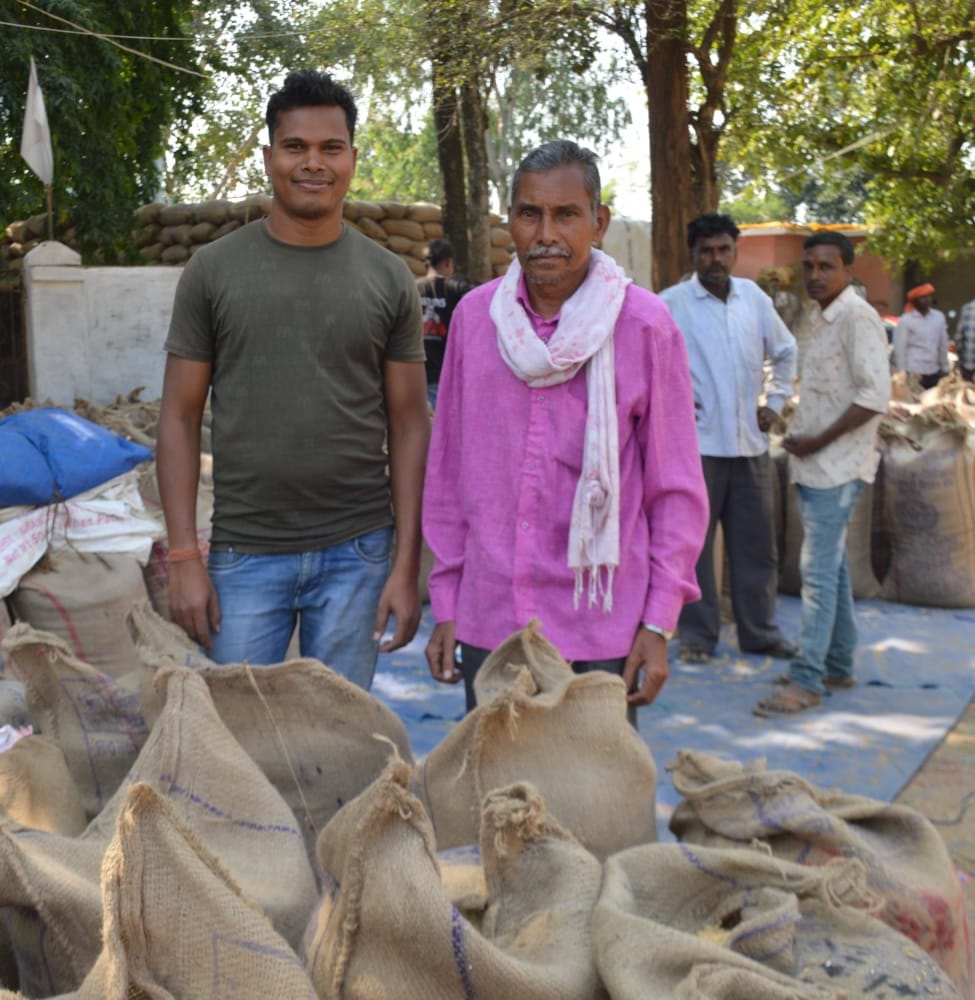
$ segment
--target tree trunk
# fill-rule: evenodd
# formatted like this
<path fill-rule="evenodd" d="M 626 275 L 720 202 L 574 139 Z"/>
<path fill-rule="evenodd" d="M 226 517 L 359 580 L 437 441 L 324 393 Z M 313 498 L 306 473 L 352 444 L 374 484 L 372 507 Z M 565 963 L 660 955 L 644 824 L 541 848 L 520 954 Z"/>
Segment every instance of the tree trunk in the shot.
<path fill-rule="evenodd" d="M 476 82 L 468 81 L 461 88 L 462 123 L 468 170 L 467 181 L 467 213 L 469 237 L 469 255 L 466 275 L 476 282 L 491 280 L 492 274 L 489 205 L 489 171 L 486 141 L 488 122 L 481 92 Z"/>
<path fill-rule="evenodd" d="M 456 90 L 449 82 L 448 76 L 439 60 L 433 59 L 433 109 L 441 184 L 444 234 L 454 247 L 456 269 L 462 273 L 469 273 L 468 231 L 464 157 Z"/>
<path fill-rule="evenodd" d="M 686 4 L 683 0 L 647 0 L 645 5 L 647 30 L 647 61 L 644 83 L 648 98 L 650 143 L 652 226 L 652 282 L 655 289 L 660 290 L 678 282 L 690 267 L 690 254 L 686 244 L 686 227 L 694 214 L 691 170 L 692 156 L 688 102 L 688 73 L 685 55 L 685 40 L 687 27 Z"/>

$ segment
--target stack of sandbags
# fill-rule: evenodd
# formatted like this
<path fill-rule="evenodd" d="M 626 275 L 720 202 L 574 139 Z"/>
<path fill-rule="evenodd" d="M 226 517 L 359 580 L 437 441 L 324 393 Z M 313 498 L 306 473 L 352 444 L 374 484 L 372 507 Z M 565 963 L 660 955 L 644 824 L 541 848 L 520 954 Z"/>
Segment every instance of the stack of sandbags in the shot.
<path fill-rule="evenodd" d="M 881 594 L 885 599 L 926 606 L 953 607 L 975 607 L 975 387 L 952 378 L 922 395 L 919 406 L 894 408 L 880 427 L 884 444 L 883 477 L 883 527 L 890 546 L 890 563 Z"/>
<path fill-rule="evenodd" d="M 314 908 L 318 892 L 300 830 L 290 809 L 221 722 L 203 680 L 190 670 L 168 670 L 156 678 L 166 697 L 165 706 L 142 750 L 118 792 L 79 837 L 44 835 L 0 821 L 0 906 L 11 907 L 8 928 L 18 965 L 21 987 L 28 996 L 39 997 L 77 989 L 102 952 L 99 874 L 106 849 L 124 820 L 129 787 L 142 781 L 152 786 L 221 866 L 231 883 L 263 910 L 275 930 L 294 949 Z M 152 947 L 176 974 L 185 973 L 188 961 L 175 941 L 152 941 Z M 189 900 L 190 885 L 168 900 L 187 913 L 191 903 L 204 908 L 206 900 Z M 185 926 L 182 931 L 206 938 L 210 929 L 205 925 Z M 210 939 L 209 957 L 220 959 L 222 941 Z M 235 962 L 233 940 L 226 942 L 228 961 Z M 169 928 L 180 921 L 178 915 L 165 917 Z M 136 881 L 129 887 L 138 894 L 140 887 Z"/>
<path fill-rule="evenodd" d="M 600 859 L 623 848 L 655 840 L 656 767 L 647 746 L 627 720 L 626 690 L 621 678 L 600 670 L 576 676 L 554 647 L 542 637 L 535 622 L 505 641 L 487 659 L 474 680 L 478 704 L 425 759 L 415 773 L 415 791 L 428 811 L 441 849 L 466 845 L 478 841 L 482 801 L 491 790 L 518 781 L 528 781 L 541 792 L 551 816 Z"/>
<path fill-rule="evenodd" d="M 608 859 L 592 921 L 593 946 L 599 973 L 613 1000 L 645 1000 L 649 998 L 709 998 L 713 1000 L 850 1000 L 871 997 L 893 1000 L 902 996 L 961 997 L 944 972 L 922 950 L 870 914 L 876 898 L 867 886 L 861 862 L 834 860 L 813 869 L 751 850 L 657 844 L 633 848 Z"/>
<path fill-rule="evenodd" d="M 135 556 L 127 553 L 81 553 L 68 547 L 49 552 L 41 562 L 21 578 L 20 583 L 9 599 L 16 621 L 30 625 L 35 629 L 57 635 L 67 643 L 76 657 L 109 676 L 120 677 L 132 671 L 138 662 L 134 645 L 125 627 L 126 615 L 133 602 L 148 599 L 141 566 Z"/>
<path fill-rule="evenodd" d="M 249 222 L 266 216 L 270 210 L 271 197 L 259 193 L 236 203 L 219 200 L 201 204 L 166 205 L 155 203 L 144 206 L 136 211 L 138 227 L 135 239 L 141 255 L 148 263 L 183 264 L 198 249 Z M 387 201 L 375 203 L 347 199 L 342 207 L 345 222 L 402 258 L 416 276 L 426 274 L 423 251 L 430 241 L 444 236 L 441 208 L 437 205 L 424 202 L 408 204 Z M 492 213 L 489 217 L 492 267 L 495 275 L 503 274 L 511 260 L 513 245 L 508 231 L 500 217 Z"/>
<path fill-rule="evenodd" d="M 966 900 L 944 845 L 931 823 L 913 809 L 840 792 L 827 792 L 814 787 L 791 772 L 766 772 L 762 760 L 748 766 L 685 750 L 671 767 L 675 789 L 685 797 L 671 818 L 670 829 L 682 842 L 707 846 L 746 848 L 758 843 L 779 859 L 818 867 L 835 858 L 854 858 L 864 867 L 867 887 L 877 896 L 876 917 L 915 942 L 942 967 L 965 997 L 975 983 Z"/>
<path fill-rule="evenodd" d="M 163 620 L 144 603 L 131 609 L 129 627 L 137 638 L 140 657 L 148 678 L 175 665 L 188 665 L 204 680 L 223 724 L 271 782 L 298 819 L 312 858 L 316 838 L 334 813 L 361 793 L 381 774 L 392 754 L 412 762 L 407 732 L 398 716 L 378 699 L 319 662 L 308 658 L 254 669 L 247 664 L 217 665 L 202 656 L 179 628 Z M 161 707 L 148 685 L 143 687 L 143 706 L 151 726 Z"/>
<path fill-rule="evenodd" d="M 598 984 L 590 940 L 590 915 L 599 890 L 602 866 L 549 814 L 535 790 L 523 784 L 497 790 L 486 798 L 479 823 L 487 905 L 479 928 L 467 920 L 453 904 L 441 882 L 434 830 L 421 802 L 411 791 L 410 767 L 395 761 L 375 784 L 336 815 L 322 834 L 317 851 L 328 885 L 304 940 L 309 974 L 320 997 L 368 1000 L 395 997 L 452 1000 L 459 997 L 519 998 L 523 1000 L 594 1000 L 604 995 Z"/>
<path fill-rule="evenodd" d="M 26 624 L 17 624 L 6 636 L 3 647 L 11 672 L 23 680 L 28 713 L 35 730 L 60 748 L 64 755 L 87 817 L 91 819 L 102 810 L 125 777 L 145 743 L 148 731 L 140 705 L 142 676 L 134 656 L 131 671 L 120 677 L 109 676 L 77 657 L 59 636 L 37 630 Z"/>

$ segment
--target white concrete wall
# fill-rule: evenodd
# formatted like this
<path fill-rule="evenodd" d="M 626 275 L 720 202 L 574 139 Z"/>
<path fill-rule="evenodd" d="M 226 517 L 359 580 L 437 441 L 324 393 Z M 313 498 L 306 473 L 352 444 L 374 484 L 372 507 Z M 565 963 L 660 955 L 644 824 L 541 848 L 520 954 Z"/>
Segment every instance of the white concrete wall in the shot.
<path fill-rule="evenodd" d="M 652 289 L 651 279 L 652 275 L 651 235 L 649 222 L 622 218 L 611 218 L 607 233 L 602 243 L 602 249 L 616 260 L 630 278 L 637 284 L 647 289 Z"/>
<path fill-rule="evenodd" d="M 143 385 L 146 400 L 161 396 L 165 356 L 162 348 L 168 328 L 176 285 L 183 269 L 175 267 L 82 267 L 78 254 L 58 242 L 43 242 L 25 257 L 26 320 L 30 394 L 33 398 L 70 406 L 78 395 L 102 406 L 113 401 L 117 395 Z"/>

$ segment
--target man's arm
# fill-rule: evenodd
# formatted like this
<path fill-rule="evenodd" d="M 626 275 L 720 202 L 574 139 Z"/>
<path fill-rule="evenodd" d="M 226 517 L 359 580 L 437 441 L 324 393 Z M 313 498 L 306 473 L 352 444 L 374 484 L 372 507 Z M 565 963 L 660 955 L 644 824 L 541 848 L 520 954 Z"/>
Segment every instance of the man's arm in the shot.
<path fill-rule="evenodd" d="M 396 617 L 395 636 L 380 647 L 382 653 L 402 647 L 412 639 L 418 627 L 421 612 L 418 589 L 421 538 L 420 515 L 425 465 L 430 433 L 430 422 L 427 409 L 425 369 L 422 363 L 385 361 L 383 371 L 384 387 L 388 424 L 388 446 L 392 499 L 396 531 L 396 552 L 390 575 L 380 597 L 375 628 L 377 635 L 383 635 L 391 613 Z"/>
<path fill-rule="evenodd" d="M 157 475 L 171 552 L 190 552 L 197 549 L 196 503 L 200 461 L 200 436 L 203 413 L 211 381 L 212 363 L 193 361 L 170 354 L 167 358 L 157 437 Z M 190 558 L 169 564 L 169 602 L 171 620 L 184 629 L 190 638 L 209 650 L 211 629 L 219 632 L 220 611 L 214 587 L 201 558 Z"/>
<path fill-rule="evenodd" d="M 943 374 L 948 374 L 951 370 L 951 365 L 948 353 L 948 349 L 949 341 L 946 320 L 942 314 L 939 336 L 939 345 L 938 349 L 939 363 L 939 371 Z"/>
<path fill-rule="evenodd" d="M 835 421 L 819 434 L 811 435 L 787 435 L 783 441 L 783 447 L 789 453 L 801 458 L 818 452 L 840 437 L 860 427 L 876 416 L 878 412 L 852 403 Z"/>
<path fill-rule="evenodd" d="M 767 389 L 767 408 L 779 416 L 785 403 L 792 395 L 796 375 L 798 351 L 795 338 L 777 312 L 770 298 L 762 293 L 764 352 L 772 367 L 771 379 Z M 760 428 L 765 432 L 768 427 L 762 427 L 760 422 Z"/>

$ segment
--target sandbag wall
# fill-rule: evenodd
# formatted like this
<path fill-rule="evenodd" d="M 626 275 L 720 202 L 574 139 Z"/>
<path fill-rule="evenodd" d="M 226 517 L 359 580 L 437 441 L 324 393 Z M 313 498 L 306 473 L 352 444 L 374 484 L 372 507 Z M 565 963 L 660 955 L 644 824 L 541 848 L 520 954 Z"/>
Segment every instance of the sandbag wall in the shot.
<path fill-rule="evenodd" d="M 913 399 L 898 381 L 895 397 L 879 428 L 881 460 L 875 483 L 863 491 L 851 518 L 846 546 L 855 599 L 882 599 L 923 606 L 975 608 L 975 388 L 954 376 Z M 800 589 L 799 559 L 803 535 L 796 485 L 789 483 L 788 458 L 781 445 L 781 438 L 774 438 L 770 449 L 778 474 L 773 480 L 776 539 L 779 553 L 779 591 L 796 596 Z"/>

